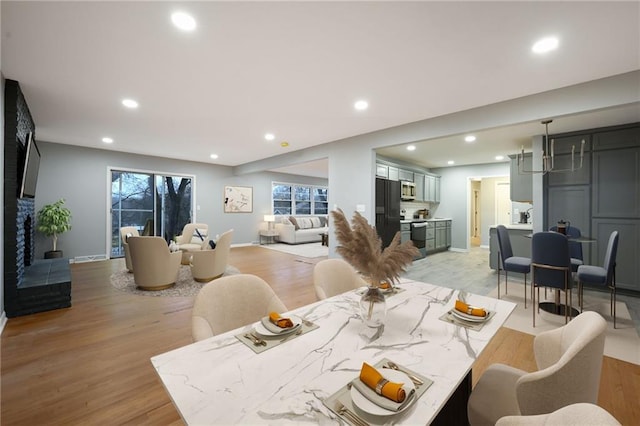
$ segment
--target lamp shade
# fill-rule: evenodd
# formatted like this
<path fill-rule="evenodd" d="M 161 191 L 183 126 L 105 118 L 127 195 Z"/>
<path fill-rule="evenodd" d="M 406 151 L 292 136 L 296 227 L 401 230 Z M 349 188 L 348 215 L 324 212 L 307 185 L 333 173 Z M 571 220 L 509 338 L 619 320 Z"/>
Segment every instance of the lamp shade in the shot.
<path fill-rule="evenodd" d="M 275 222 L 275 215 L 264 215 L 264 221 L 267 222 Z"/>

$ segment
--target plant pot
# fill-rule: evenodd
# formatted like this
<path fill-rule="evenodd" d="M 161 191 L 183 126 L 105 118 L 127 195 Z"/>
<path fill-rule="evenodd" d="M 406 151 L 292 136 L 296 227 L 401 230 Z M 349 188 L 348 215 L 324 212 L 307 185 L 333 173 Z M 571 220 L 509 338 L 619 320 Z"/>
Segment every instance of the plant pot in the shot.
<path fill-rule="evenodd" d="M 63 256 L 63 251 L 61 250 L 56 250 L 54 251 L 48 251 L 44 253 L 44 258 L 47 259 L 62 258 Z"/>

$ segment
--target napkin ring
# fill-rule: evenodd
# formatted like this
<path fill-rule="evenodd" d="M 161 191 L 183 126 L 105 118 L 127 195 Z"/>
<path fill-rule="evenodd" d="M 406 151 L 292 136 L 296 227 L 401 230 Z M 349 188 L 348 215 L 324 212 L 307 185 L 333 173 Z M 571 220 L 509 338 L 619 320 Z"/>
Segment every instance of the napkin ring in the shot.
<path fill-rule="evenodd" d="M 382 395 L 382 390 L 385 385 L 390 381 L 386 380 L 388 379 L 382 378 L 377 382 L 376 386 L 375 391 L 378 395 Z"/>
<path fill-rule="evenodd" d="M 473 311 L 473 309 L 470 305 L 467 309 L 467 313 L 468 315 L 472 315 Z"/>

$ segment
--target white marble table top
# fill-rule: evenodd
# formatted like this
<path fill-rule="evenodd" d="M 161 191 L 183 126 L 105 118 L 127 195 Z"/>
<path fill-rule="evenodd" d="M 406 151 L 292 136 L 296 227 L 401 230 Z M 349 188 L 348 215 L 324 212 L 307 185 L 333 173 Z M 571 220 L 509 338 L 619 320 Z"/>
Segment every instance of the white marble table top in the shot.
<path fill-rule="evenodd" d="M 496 312 L 495 316 L 478 332 L 438 320 L 440 316 L 453 307 L 459 291 L 404 279 L 399 284 L 406 291 L 387 297 L 387 315 L 383 332 L 364 326 L 358 315 L 358 303 L 360 296 L 353 291 L 291 311 L 319 325 L 317 329 L 261 353 L 257 354 L 234 337 L 238 332 L 252 328 L 248 326 L 150 358 L 152 363 L 185 422 L 191 425 L 220 424 L 265 424 L 304 423 L 339 424 L 339 419 L 321 402 L 358 375 L 363 362 L 372 364 L 386 357 L 433 380 L 431 387 L 408 409 L 389 421 L 401 424 L 429 424 L 470 370 L 477 358 L 514 309 L 514 303 L 477 295 L 467 295 L 467 302 Z"/>

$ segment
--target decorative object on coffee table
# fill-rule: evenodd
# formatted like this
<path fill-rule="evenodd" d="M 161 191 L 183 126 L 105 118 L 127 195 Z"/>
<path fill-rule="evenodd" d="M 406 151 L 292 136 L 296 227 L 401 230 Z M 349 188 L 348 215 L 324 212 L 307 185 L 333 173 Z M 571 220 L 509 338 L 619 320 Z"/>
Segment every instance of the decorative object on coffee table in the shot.
<path fill-rule="evenodd" d="M 61 199 L 54 203 L 46 205 L 41 208 L 37 214 L 37 225 L 36 229 L 48 237 L 52 237 L 52 250 L 45 252 L 45 259 L 58 258 L 63 257 L 63 252 L 57 249 L 57 243 L 58 235 L 71 229 L 71 213 L 69 209 L 64 206 L 64 199 Z"/>
<path fill-rule="evenodd" d="M 411 241 L 400 243 L 400 231 L 396 234 L 388 247 L 382 250 L 382 241 L 374 227 L 370 225 L 364 217 L 355 211 L 351 226 L 341 209 L 331 211 L 334 221 L 336 238 L 338 243 L 336 251 L 360 273 L 369 279 L 369 287 L 360 301 L 361 315 L 366 325 L 373 327 L 382 326 L 386 315 L 386 304 L 384 296 L 380 290 L 381 286 L 391 286 L 400 279 L 400 275 L 419 253 Z"/>

